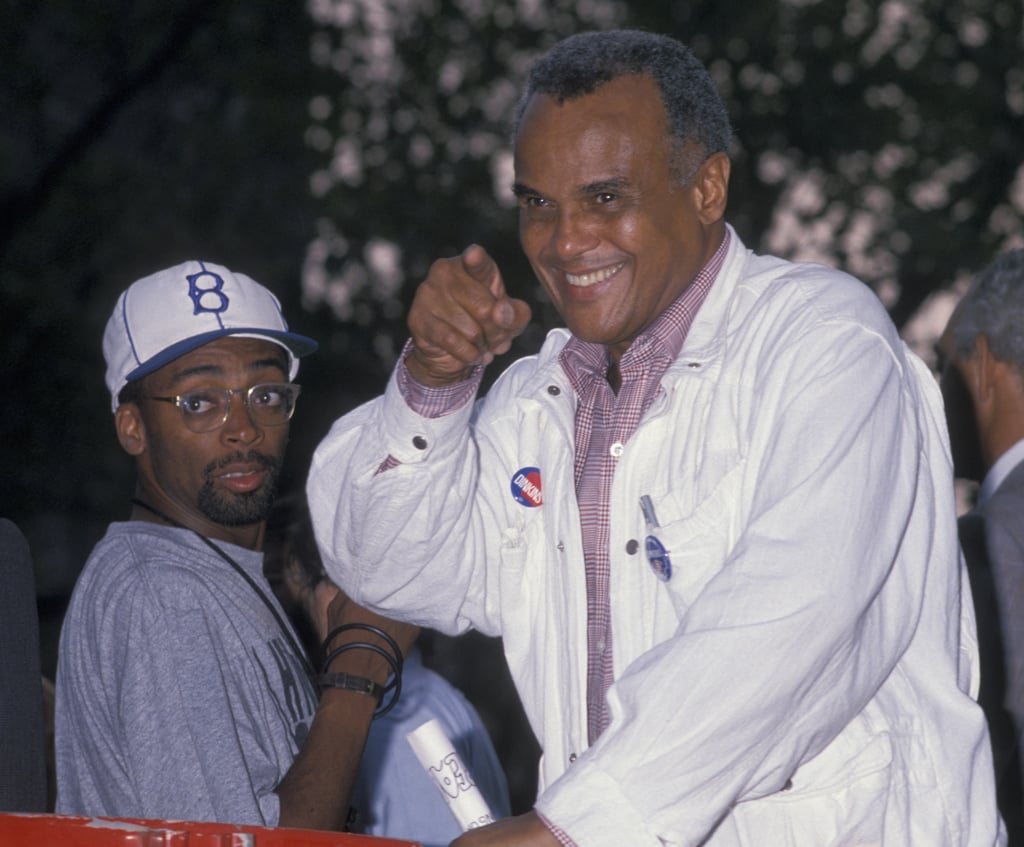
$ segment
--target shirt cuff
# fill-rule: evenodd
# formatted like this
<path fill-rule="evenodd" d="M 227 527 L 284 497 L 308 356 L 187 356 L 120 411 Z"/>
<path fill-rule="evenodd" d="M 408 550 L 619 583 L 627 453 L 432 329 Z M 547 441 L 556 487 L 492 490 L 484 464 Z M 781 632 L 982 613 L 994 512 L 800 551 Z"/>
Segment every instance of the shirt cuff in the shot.
<path fill-rule="evenodd" d="M 543 791 L 537 800 L 534 810 L 542 820 L 559 823 L 545 824 L 560 843 L 572 845 L 609 844 L 628 844 L 634 847 L 663 847 L 666 841 L 656 829 L 657 824 L 641 812 L 623 792 L 618 780 L 603 773 L 587 755 L 580 757 L 571 768 Z M 671 838 L 670 843 L 689 844 L 703 843 L 703 839 L 688 840 Z M 555 829 L 562 831 L 561 839 Z"/>
<path fill-rule="evenodd" d="M 411 410 L 426 418 L 439 418 L 456 411 L 474 398 L 481 382 L 484 368 L 483 364 L 474 366 L 469 377 L 462 381 L 452 385 L 437 387 L 424 385 L 413 378 L 406 365 L 406 359 L 413 348 L 413 343 L 410 338 L 403 347 L 396 370 L 396 384 L 402 396 Z"/>
<path fill-rule="evenodd" d="M 553 823 L 543 814 L 535 809 L 534 811 L 541 822 L 551 833 L 563 847 L 576 847 L 575 842 L 563 831 L 559 827 Z"/>

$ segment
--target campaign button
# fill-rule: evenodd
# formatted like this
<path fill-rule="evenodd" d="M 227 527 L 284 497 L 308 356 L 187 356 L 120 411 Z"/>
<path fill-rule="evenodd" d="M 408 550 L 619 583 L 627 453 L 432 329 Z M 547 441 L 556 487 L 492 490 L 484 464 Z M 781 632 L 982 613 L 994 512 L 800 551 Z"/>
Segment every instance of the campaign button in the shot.
<path fill-rule="evenodd" d="M 523 506 L 532 508 L 542 505 L 541 475 L 539 469 L 535 467 L 524 467 L 514 473 L 511 482 L 511 491 L 514 499 Z"/>
<path fill-rule="evenodd" d="M 665 547 L 654 535 L 648 535 L 645 540 L 645 551 L 650 567 L 658 578 L 663 581 L 669 581 L 672 574 L 671 560 Z"/>

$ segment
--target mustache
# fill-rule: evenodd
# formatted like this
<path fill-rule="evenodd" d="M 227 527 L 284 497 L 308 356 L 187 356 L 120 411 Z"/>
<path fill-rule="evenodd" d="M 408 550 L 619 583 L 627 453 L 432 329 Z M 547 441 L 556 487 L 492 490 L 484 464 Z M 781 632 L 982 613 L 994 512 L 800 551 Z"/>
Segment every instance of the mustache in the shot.
<path fill-rule="evenodd" d="M 276 458 L 253 450 L 246 452 L 236 451 L 206 465 L 203 470 L 204 477 L 209 478 L 217 471 L 232 464 L 238 463 L 257 464 L 263 469 L 277 471 L 280 466 L 280 461 Z"/>

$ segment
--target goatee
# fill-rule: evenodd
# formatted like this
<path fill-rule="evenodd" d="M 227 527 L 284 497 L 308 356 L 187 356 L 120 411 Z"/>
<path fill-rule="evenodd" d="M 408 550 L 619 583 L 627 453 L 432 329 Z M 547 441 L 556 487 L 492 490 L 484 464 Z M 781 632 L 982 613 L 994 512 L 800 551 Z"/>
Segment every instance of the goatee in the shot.
<path fill-rule="evenodd" d="M 275 498 L 277 481 L 280 471 L 280 459 L 253 451 L 245 454 L 238 452 L 207 465 L 202 472 L 205 480 L 198 494 L 197 505 L 200 511 L 212 521 L 224 526 L 234 527 L 250 525 L 265 519 Z M 258 463 L 268 474 L 265 483 L 253 491 L 226 496 L 215 491 L 213 476 L 217 469 L 233 463 Z"/>

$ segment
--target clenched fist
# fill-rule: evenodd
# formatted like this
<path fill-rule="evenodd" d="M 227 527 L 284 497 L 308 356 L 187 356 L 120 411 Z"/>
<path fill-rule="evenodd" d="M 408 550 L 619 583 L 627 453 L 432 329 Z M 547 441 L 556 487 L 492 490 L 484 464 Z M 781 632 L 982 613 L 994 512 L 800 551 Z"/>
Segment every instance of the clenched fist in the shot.
<path fill-rule="evenodd" d="M 530 319 L 530 310 L 525 301 L 508 297 L 497 265 L 482 247 L 472 244 L 459 256 L 434 262 L 426 278 L 418 288 L 408 318 L 408 324 L 414 347 L 405 362 L 410 375 L 423 385 L 440 386 L 455 383 L 467 378 L 475 365 L 491 363 L 495 356 L 508 351 L 513 340 L 523 332 Z"/>

